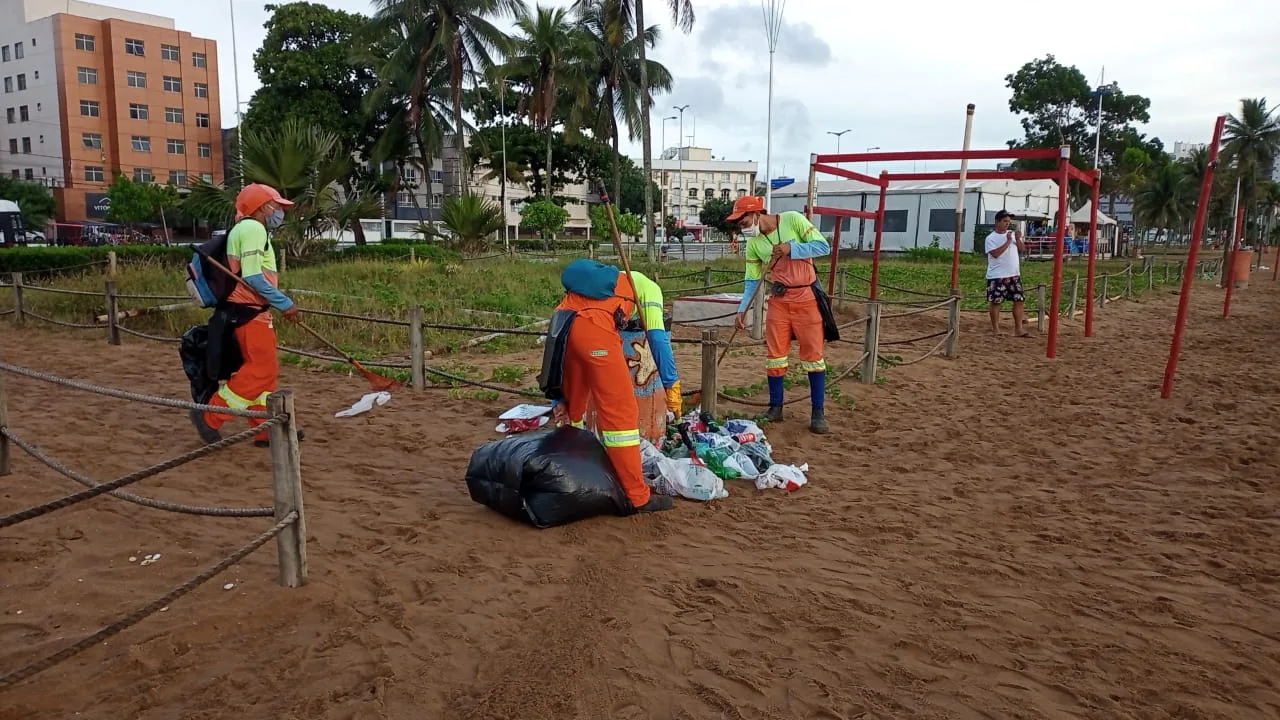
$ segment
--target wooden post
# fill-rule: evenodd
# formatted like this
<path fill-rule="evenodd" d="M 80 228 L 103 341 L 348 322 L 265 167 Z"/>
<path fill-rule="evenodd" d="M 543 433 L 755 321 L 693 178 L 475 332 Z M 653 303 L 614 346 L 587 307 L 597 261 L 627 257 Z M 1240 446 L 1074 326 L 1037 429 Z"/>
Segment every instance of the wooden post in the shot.
<path fill-rule="evenodd" d="M 768 287 L 766 286 L 758 289 L 752 309 L 752 326 L 750 335 L 753 340 L 759 340 L 763 339 L 764 333 L 764 320 L 766 297 L 768 293 Z M 761 279 L 760 283 L 763 285 L 768 281 Z"/>
<path fill-rule="evenodd" d="M 843 308 L 847 291 L 847 268 L 838 274 L 838 294 L 835 300 L 837 306 Z"/>
<path fill-rule="evenodd" d="M 1170 264 L 1166 261 L 1163 265 L 1163 284 L 1168 284 L 1170 272 L 1169 271 Z"/>
<path fill-rule="evenodd" d="M 108 340 L 109 344 L 117 346 L 121 344 L 120 335 L 118 324 L 119 316 L 115 282 L 114 280 L 107 280 L 105 284 L 107 318 Z"/>
<path fill-rule="evenodd" d="M 960 300 L 959 296 L 953 296 L 948 307 L 948 332 L 947 341 L 945 345 L 945 357 L 954 359 L 958 356 L 958 339 L 960 320 Z"/>
<path fill-rule="evenodd" d="M 629 264 L 632 259 L 632 250 L 634 243 L 631 243 L 626 246 L 626 258 Z"/>
<path fill-rule="evenodd" d="M 1150 290 L 1154 289 L 1154 263 L 1148 263 L 1147 268 L 1147 289 Z"/>
<path fill-rule="evenodd" d="M 867 302 L 866 330 L 864 336 L 864 350 L 866 354 L 861 371 L 863 384 L 874 384 L 876 380 L 878 364 L 878 332 L 880 323 L 881 307 L 880 302 Z"/>
<path fill-rule="evenodd" d="M 280 273 L 285 272 L 286 268 L 286 264 L 287 253 L 286 248 L 280 247 L 279 251 L 279 255 L 278 268 Z"/>
<path fill-rule="evenodd" d="M 416 257 L 416 248 L 411 245 L 409 253 L 409 257 L 411 265 L 416 265 L 417 262 Z"/>
<path fill-rule="evenodd" d="M 412 386 L 416 391 L 425 389 L 424 353 L 423 340 L 423 323 L 424 311 L 423 307 L 412 307 L 409 312 L 409 320 L 410 324 L 409 333 L 412 374 Z"/>
<path fill-rule="evenodd" d="M 14 322 L 17 327 L 23 327 L 25 323 L 23 286 L 23 277 L 21 272 L 16 272 L 12 274 L 12 281 L 15 297 L 15 307 Z"/>
<path fill-rule="evenodd" d="M 1126 267 L 1125 271 L 1126 277 L 1126 281 L 1124 295 L 1124 299 L 1130 299 L 1132 295 L 1132 282 L 1133 272 L 1132 263 L 1129 263 Z"/>
<path fill-rule="evenodd" d="M 117 276 L 117 256 L 115 251 L 108 251 L 108 278 L 114 280 Z"/>
<path fill-rule="evenodd" d="M 0 433 L 0 476 L 5 476 L 10 474 L 9 442 L 7 437 Z M 0 371 L 0 429 L 8 428 L 7 394 L 6 394 L 4 374 Z"/>
<path fill-rule="evenodd" d="M 1072 287 L 1071 302 L 1070 300 L 1068 319 L 1070 321 L 1074 321 L 1078 300 L 1079 282 L 1080 278 L 1078 272 L 1074 276 Z"/>
<path fill-rule="evenodd" d="M 287 420 L 270 428 L 270 447 L 273 477 L 274 515 L 277 522 L 291 512 L 297 512 L 297 519 L 276 536 L 279 567 L 279 584 L 288 587 L 298 587 L 307 583 L 306 531 L 295 408 L 292 390 L 283 390 L 271 394 L 267 400 L 268 411 L 272 416 L 287 415 Z"/>
<path fill-rule="evenodd" d="M 1046 301 L 1046 286 L 1042 283 L 1037 286 L 1037 330 L 1042 333 L 1045 332 L 1047 314 Z"/>
<path fill-rule="evenodd" d="M 718 352 L 718 330 L 713 328 L 703 330 L 702 339 L 701 410 L 715 416 L 718 410 L 718 381 L 717 374 Z"/>
<path fill-rule="evenodd" d="M 1102 291 L 1099 303 L 1099 308 L 1105 308 L 1108 298 L 1108 281 L 1109 275 L 1105 274 L 1102 277 Z"/>
<path fill-rule="evenodd" d="M 712 281 L 712 270 L 709 265 L 704 267 L 703 274 L 703 285 L 704 291 L 709 291 Z"/>

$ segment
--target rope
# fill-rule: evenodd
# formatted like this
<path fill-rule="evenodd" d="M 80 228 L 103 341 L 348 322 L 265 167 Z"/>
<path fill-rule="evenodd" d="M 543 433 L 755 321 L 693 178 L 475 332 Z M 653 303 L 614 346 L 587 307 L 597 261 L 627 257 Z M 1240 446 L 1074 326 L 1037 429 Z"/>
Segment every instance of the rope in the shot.
<path fill-rule="evenodd" d="M 864 352 L 860 357 L 833 380 L 829 381 L 827 385 L 827 393 L 855 370 L 867 359 L 868 353 Z M 717 396 L 723 400 L 751 407 L 770 407 L 769 402 L 754 401 L 727 395 L 722 390 L 717 390 Z M 784 401 L 784 406 L 801 402 L 811 397 L 811 392 L 804 395 Z"/>
<path fill-rule="evenodd" d="M 275 515 L 272 507 L 247 508 L 230 508 L 194 506 L 181 504 L 140 496 L 124 491 L 117 490 L 107 493 L 113 497 L 135 504 L 161 510 L 185 514 L 220 517 L 269 517 Z M 0 428 L 0 434 L 6 437 L 32 457 L 58 473 L 86 487 L 97 487 L 99 483 L 63 465 L 6 428 Z"/>
<path fill-rule="evenodd" d="M 375 323 L 408 327 L 410 323 L 406 321 L 373 317 L 369 316 L 355 315 L 315 309 L 307 309 L 299 308 L 300 313 L 305 314 L 347 319 Z"/>
<path fill-rule="evenodd" d="M 84 651 L 125 630 L 184 596 L 233 565 L 239 562 L 273 538 L 298 519 L 298 512 L 291 511 L 271 528 L 219 563 L 154 601 L 138 609 L 129 615 L 64 649 L 10 673 L 0 677 L 0 689 L 10 687 Z"/>
<path fill-rule="evenodd" d="M 24 290 L 42 292 L 53 294 L 102 297 L 104 293 L 100 292 L 60 289 L 24 284 Z"/>
<path fill-rule="evenodd" d="M 109 260 L 99 260 L 75 265 L 55 267 L 32 270 L 26 270 L 20 271 L 25 275 L 33 275 L 45 273 L 65 271 L 108 264 Z"/>
<path fill-rule="evenodd" d="M 901 288 L 878 281 L 877 285 L 879 289 L 884 289 L 922 297 L 935 298 L 942 298 L 947 296 L 924 292 L 905 288 Z M 854 273 L 849 273 L 849 277 L 862 282 L 869 284 L 870 278 L 864 278 Z"/>
<path fill-rule="evenodd" d="M 950 334 L 950 329 L 910 339 L 891 341 L 879 341 L 877 345 L 884 346 L 905 345 L 939 337 Z"/>
<path fill-rule="evenodd" d="M 948 299 L 930 306 L 910 311 L 885 315 L 881 315 L 881 320 L 896 318 L 908 317 L 925 313 L 948 306 L 954 299 L 949 298 Z"/>
<path fill-rule="evenodd" d="M 160 342 L 180 344 L 182 342 L 182 338 L 152 335 L 133 330 L 118 324 L 116 329 L 126 334 L 144 339 Z"/>
<path fill-rule="evenodd" d="M 499 333 L 509 335 L 521 335 L 539 337 L 546 336 L 547 333 L 539 331 L 521 330 L 514 328 L 509 329 L 499 328 L 444 324 L 439 324 L 423 323 L 422 328 L 427 329 L 448 330 L 455 331 L 480 333 Z"/>
<path fill-rule="evenodd" d="M 468 385 L 523 397 L 543 398 L 542 393 L 537 391 L 514 389 L 494 384 L 472 380 L 427 366 L 424 366 L 424 373 L 444 378 L 457 383 Z"/>
<path fill-rule="evenodd" d="M 105 325 L 71 323 L 58 320 L 41 315 L 24 308 L 24 315 L 56 326 L 60 326 L 75 329 L 102 329 Z"/>
<path fill-rule="evenodd" d="M 896 367 L 903 367 L 919 363 L 935 354 L 947 342 L 948 338 L 945 338 L 922 356 L 913 360 L 895 363 L 879 355 L 878 359 Z"/>
<path fill-rule="evenodd" d="M 243 410 L 199 404 L 191 402 L 153 396 L 110 388 L 80 381 L 63 378 L 35 370 L 0 362 L 0 369 L 30 378 L 106 396 L 164 407 L 210 412 L 230 416 L 261 419 L 271 418 L 266 412 Z"/>
<path fill-rule="evenodd" d="M 124 294 L 116 293 L 116 299 L 145 300 L 178 301 L 189 301 L 192 299 L 188 296 L 164 295 L 128 294 Z"/>
<path fill-rule="evenodd" d="M 670 291 L 666 293 L 672 297 L 680 297 L 686 294 L 692 294 L 709 290 L 736 286 L 741 285 L 746 281 L 740 279 L 722 283 Z"/>
<path fill-rule="evenodd" d="M 286 414 L 270 419 L 260 425 L 189 452 L 135 472 L 109 482 L 95 485 L 88 489 L 0 518 L 0 530 L 21 523 L 93 498 L 208 455 L 235 444 L 252 438 L 265 429 L 286 419 Z"/>
<path fill-rule="evenodd" d="M 481 256 L 463 258 L 462 262 L 473 261 L 477 261 L 504 257 L 508 254 L 504 252 L 503 253 L 499 253 Z"/>
<path fill-rule="evenodd" d="M 16 309 L 12 309 L 10 310 L 4 311 L 0 311 L 0 317 L 11 315 L 16 313 Z"/>
<path fill-rule="evenodd" d="M 346 364 L 350 362 L 347 358 L 332 356 L 294 348 L 279 346 L 279 351 L 331 362 Z M 411 369 L 413 365 L 406 363 L 391 363 L 360 360 L 362 366 L 378 367 L 388 369 Z"/>

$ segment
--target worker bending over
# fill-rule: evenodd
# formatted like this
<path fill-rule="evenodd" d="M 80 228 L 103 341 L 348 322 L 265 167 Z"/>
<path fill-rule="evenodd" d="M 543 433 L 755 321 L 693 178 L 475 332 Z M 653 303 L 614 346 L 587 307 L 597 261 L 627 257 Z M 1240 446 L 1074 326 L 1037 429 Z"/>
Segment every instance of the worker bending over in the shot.
<path fill-rule="evenodd" d="M 682 413 L 681 389 L 668 331 L 664 327 L 662 292 L 658 284 L 640 273 L 632 272 L 634 288 L 626 272 L 593 260 L 579 259 L 570 264 L 560 277 L 567 294 L 558 307 L 548 344 L 563 346 L 560 394 L 564 399 L 555 403 L 556 420 L 584 428 L 588 395 L 594 396 L 597 425 L 610 460 L 627 495 L 637 512 L 654 512 L 672 508 L 671 498 L 652 494 L 644 481 L 640 448 L 639 410 L 631 374 L 623 351 L 621 329 L 642 311 L 649 344 L 665 390 L 668 410 L 678 416 Z M 544 362 L 544 377 L 549 371 Z"/>
<path fill-rule="evenodd" d="M 824 324 L 814 287 L 817 281 L 813 259 L 831 254 L 831 245 L 804 215 L 794 210 L 772 215 L 766 212 L 763 199 L 757 196 L 745 196 L 738 199 L 726 221 L 738 223 L 747 239 L 744 295 L 738 309 L 737 328 L 745 328 L 746 314 L 762 280 L 767 281 L 768 309 L 766 323 L 767 365 L 769 405 L 766 415 L 772 422 L 783 419 L 784 384 L 792 338 L 798 339 L 801 364 L 808 376 L 812 404 L 810 430 L 818 434 L 829 433 L 829 425 L 825 418 L 826 364 L 824 358 Z"/>
<path fill-rule="evenodd" d="M 277 389 L 279 368 L 277 352 L 277 338 L 269 308 L 275 307 L 287 320 L 298 320 L 298 311 L 292 300 L 280 291 L 276 258 L 269 233 L 284 224 L 284 209 L 295 204 L 281 197 L 275 189 L 262 184 L 249 184 L 242 189 L 236 199 L 236 223 L 227 236 L 228 268 L 245 281 L 252 291 L 237 283 L 225 304 L 234 326 L 234 335 L 243 358 L 243 365 L 220 388 L 210 401 L 210 405 L 235 409 L 265 411 L 267 397 Z M 202 439 L 209 444 L 222 439 L 219 430 L 233 416 L 212 412 L 192 411 L 192 420 Z M 269 446 L 268 432 L 264 431 L 255 436 L 255 446 Z M 252 427 L 260 426 L 265 420 L 252 417 L 249 421 Z M 304 438 L 300 430 L 297 438 Z"/>

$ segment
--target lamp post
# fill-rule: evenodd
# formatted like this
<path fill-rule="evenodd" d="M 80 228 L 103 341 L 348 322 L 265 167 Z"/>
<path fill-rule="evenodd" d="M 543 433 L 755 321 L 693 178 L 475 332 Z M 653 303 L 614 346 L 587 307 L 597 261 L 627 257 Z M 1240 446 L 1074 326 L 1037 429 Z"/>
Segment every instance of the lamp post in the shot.
<path fill-rule="evenodd" d="M 832 131 L 828 131 L 827 134 L 832 135 L 836 137 L 837 147 L 837 155 L 840 151 L 840 145 L 841 137 L 852 130 L 848 129 L 842 131 L 836 132 Z"/>
<path fill-rule="evenodd" d="M 879 150 L 882 148 L 879 146 L 874 146 L 866 148 L 866 152 L 870 152 L 874 150 Z M 869 175 L 869 160 L 865 164 L 864 171 Z"/>
<path fill-rule="evenodd" d="M 661 152 L 665 155 L 665 127 L 667 122 L 677 120 L 677 116 L 663 117 L 662 124 L 662 148 Z M 662 201 L 660 196 L 661 215 L 664 222 L 667 215 L 666 208 L 667 203 Z M 668 183 L 664 172 L 661 185 L 665 187 Z M 668 187 L 668 197 L 670 194 L 670 190 Z"/>
<path fill-rule="evenodd" d="M 771 158 L 772 154 L 772 117 L 774 74 L 774 58 L 782 27 L 782 18 L 786 0 L 761 0 L 762 9 L 764 16 L 766 38 L 769 45 L 769 69 L 766 137 L 766 177 L 765 188 L 766 196 L 765 205 L 766 211 L 772 212 L 771 202 L 772 194 Z"/>
<path fill-rule="evenodd" d="M 238 162 L 240 166 L 240 172 L 243 177 L 243 150 L 242 140 L 243 120 L 241 108 L 238 68 L 238 59 L 233 0 L 228 0 L 230 18 L 233 56 L 233 72 L 237 122 L 236 137 Z"/>
<path fill-rule="evenodd" d="M 681 193 L 685 196 L 681 199 L 682 205 L 686 201 L 688 196 L 683 183 L 683 150 L 678 146 L 678 163 L 677 180 Z M 679 133 L 680 143 L 683 143 L 684 136 L 683 131 L 683 117 L 684 111 L 691 106 L 688 104 L 681 106 L 674 106 L 674 109 L 679 112 Z"/>

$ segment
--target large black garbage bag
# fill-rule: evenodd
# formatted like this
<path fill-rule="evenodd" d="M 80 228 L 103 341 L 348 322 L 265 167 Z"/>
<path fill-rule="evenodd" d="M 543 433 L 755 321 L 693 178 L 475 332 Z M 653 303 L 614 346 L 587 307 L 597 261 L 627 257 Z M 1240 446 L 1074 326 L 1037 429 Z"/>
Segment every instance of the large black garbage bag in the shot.
<path fill-rule="evenodd" d="M 473 452 L 465 478 L 472 499 L 510 518 L 544 528 L 562 525 L 601 515 L 628 515 L 636 512 L 619 482 L 604 448 L 594 434 L 577 428 L 567 427 L 516 435 L 486 444 Z"/>
<path fill-rule="evenodd" d="M 179 350 L 184 370 L 190 382 L 193 402 L 206 404 L 218 390 L 220 382 L 228 380 L 243 364 L 243 358 L 234 335 L 234 329 L 221 314 L 215 312 L 208 325 L 193 326 L 184 333 Z"/>

